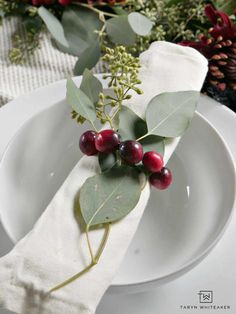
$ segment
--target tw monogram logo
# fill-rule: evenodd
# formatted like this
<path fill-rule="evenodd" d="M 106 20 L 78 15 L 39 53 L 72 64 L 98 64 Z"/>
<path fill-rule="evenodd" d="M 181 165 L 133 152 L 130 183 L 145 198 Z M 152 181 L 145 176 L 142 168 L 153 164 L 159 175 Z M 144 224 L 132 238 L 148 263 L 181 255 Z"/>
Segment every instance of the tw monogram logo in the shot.
<path fill-rule="evenodd" d="M 199 297 L 199 302 L 202 303 L 213 303 L 213 291 L 206 290 L 202 290 L 198 293 Z"/>

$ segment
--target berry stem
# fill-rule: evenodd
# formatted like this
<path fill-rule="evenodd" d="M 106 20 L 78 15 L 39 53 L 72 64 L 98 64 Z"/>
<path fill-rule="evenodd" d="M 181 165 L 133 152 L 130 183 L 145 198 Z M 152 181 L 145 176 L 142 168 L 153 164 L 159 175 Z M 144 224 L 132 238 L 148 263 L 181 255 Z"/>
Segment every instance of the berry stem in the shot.
<path fill-rule="evenodd" d="M 98 263 L 103 252 L 105 248 L 107 241 L 109 237 L 111 224 L 110 223 L 106 223 L 105 226 L 105 230 L 103 238 L 95 258 L 92 258 L 91 263 L 81 271 L 75 275 L 68 279 L 62 283 L 49 290 L 49 294 L 50 293 L 54 292 L 64 287 L 78 279 L 83 275 L 87 273 L 90 270 Z M 89 233 L 89 226 L 87 226 L 86 231 L 86 236 L 88 231 Z"/>

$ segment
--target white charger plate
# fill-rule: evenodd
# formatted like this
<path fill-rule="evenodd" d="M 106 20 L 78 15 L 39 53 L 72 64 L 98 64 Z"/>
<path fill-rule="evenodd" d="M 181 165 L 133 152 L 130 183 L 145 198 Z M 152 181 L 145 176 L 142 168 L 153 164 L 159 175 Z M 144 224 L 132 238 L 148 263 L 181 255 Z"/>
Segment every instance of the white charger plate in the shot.
<path fill-rule="evenodd" d="M 201 117 L 196 116 L 191 127 L 185 136 L 170 164 L 174 171 L 176 182 L 169 191 L 152 193 L 152 197 L 144 218 L 119 274 L 114 281 L 113 290 L 118 291 L 131 291 L 149 288 L 153 283 L 156 285 L 175 278 L 196 264 L 213 246 L 219 238 L 230 216 L 234 200 L 235 182 L 233 164 L 229 153 L 223 141 L 213 128 Z M 80 156 L 77 144 L 79 136 L 82 132 L 69 118 L 69 107 L 59 98 L 55 99 L 55 105 L 50 99 L 53 91 L 58 91 L 57 95 L 61 93 L 62 81 L 27 96 L 27 104 L 36 100 L 36 109 L 31 112 L 31 107 L 29 117 L 34 115 L 40 108 L 38 102 L 48 96 L 47 111 L 40 114 L 27 122 L 20 130 L 11 142 L 3 159 L 1 168 L 0 199 L 3 206 L 1 212 L 3 223 L 12 239 L 16 240 L 22 237 L 32 226 Z M 226 190 L 227 182 L 231 188 Z M 158 210 L 155 206 L 159 202 Z"/>

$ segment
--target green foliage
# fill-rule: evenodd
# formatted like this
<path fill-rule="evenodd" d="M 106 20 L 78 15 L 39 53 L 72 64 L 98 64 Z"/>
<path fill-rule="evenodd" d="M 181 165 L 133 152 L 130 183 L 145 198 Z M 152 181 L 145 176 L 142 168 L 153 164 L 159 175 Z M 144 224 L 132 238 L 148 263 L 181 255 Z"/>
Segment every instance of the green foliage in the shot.
<path fill-rule="evenodd" d="M 136 38 L 136 34 L 138 35 L 145 36 L 149 34 L 152 28 L 152 22 L 145 16 L 137 12 L 131 12 L 129 15 L 123 14 L 116 17 L 110 19 L 106 21 L 106 31 L 108 36 L 112 43 L 121 45 L 130 46 L 134 45 Z"/>
<path fill-rule="evenodd" d="M 150 151 L 155 151 L 164 156 L 165 151 L 165 147 L 164 138 L 156 135 L 147 135 L 149 136 L 145 136 L 143 139 L 139 140 L 143 147 L 144 153 Z"/>
<path fill-rule="evenodd" d="M 130 109 L 128 107 L 122 106 L 120 113 L 119 134 L 121 135 L 122 139 L 123 140 L 127 140 L 140 138 L 142 136 L 147 133 L 147 127 L 146 122 L 137 115 Z"/>
<path fill-rule="evenodd" d="M 107 19 L 106 26 L 106 31 L 109 38 L 114 44 L 129 46 L 130 46 L 134 45 L 136 38 L 135 32 L 133 30 L 128 21 L 128 16 L 123 15 L 121 16 L 115 17 L 108 20 Z"/>
<path fill-rule="evenodd" d="M 196 39 L 201 29 L 201 33 L 207 32 L 209 26 L 204 12 L 205 0 L 169 0 L 171 1 L 163 0 L 128 0 L 127 5 L 123 8 L 128 12 L 139 12 L 148 18 L 153 24 L 152 30 L 150 34 L 146 36 L 138 36 L 135 44 L 132 49 L 136 54 L 148 49 L 151 42 L 158 40 L 164 40 L 172 42 L 178 42 L 182 40 L 189 40 Z"/>
<path fill-rule="evenodd" d="M 100 30 L 103 24 L 100 20 L 98 15 L 94 12 L 87 8 L 73 6 L 65 9 L 62 15 L 61 23 L 69 46 L 66 52 L 76 56 L 81 56 L 82 53 L 88 53 L 89 49 L 95 50 L 94 43 L 98 41 L 98 35 L 96 31 Z M 98 55 L 97 51 L 93 51 L 99 56 L 100 58 L 100 52 Z M 99 45 L 97 43 L 96 47 Z M 79 75 L 83 73 L 77 74 Z"/>
<path fill-rule="evenodd" d="M 75 75 L 81 75 L 86 67 L 90 69 L 99 61 L 105 46 L 123 45 L 129 47 L 129 51 L 135 55 L 147 49 L 151 42 L 158 40 L 165 40 L 173 42 L 178 42 L 182 40 L 192 40 L 196 39 L 199 33 L 206 33 L 209 27 L 204 12 L 205 0 L 132 0 L 127 0 L 126 4 L 110 6 L 109 4 L 101 6 L 95 4 L 91 5 L 80 2 L 74 2 L 70 6 L 64 7 L 56 3 L 46 6 L 48 8 L 38 8 L 20 0 L 0 0 L 0 9 L 3 15 L 16 15 L 24 17 L 32 17 L 32 20 L 40 16 L 55 40 L 59 49 L 70 54 L 80 57 L 76 64 L 74 71 Z M 39 37 L 31 35 L 25 38 L 21 38 L 21 44 L 15 40 L 14 48 L 10 55 L 13 62 L 21 63 L 27 59 L 26 52 L 28 49 L 32 52 L 38 47 Z M 227 1 L 215 0 L 214 3 L 227 12 L 231 12 L 233 7 L 233 0 Z"/>
<path fill-rule="evenodd" d="M 148 105 L 146 113 L 146 118 L 148 129 L 148 134 L 151 135 L 151 134 L 166 137 L 177 137 L 183 134 L 187 128 L 193 116 L 200 96 L 199 92 L 193 91 L 185 91 L 181 92 L 174 92 L 164 93 L 156 96 L 152 99 Z"/>
<path fill-rule="evenodd" d="M 9 53 L 9 58 L 12 63 L 18 64 L 22 64 L 29 60 L 35 51 L 40 45 L 40 35 L 42 28 L 43 22 L 42 24 L 42 19 L 38 16 L 32 16 L 25 14 L 20 19 L 18 27 L 12 36 L 12 47 Z"/>
<path fill-rule="evenodd" d="M 164 141 L 163 137 L 158 136 L 154 135 L 148 135 L 147 137 L 148 132 L 147 123 L 133 112 L 133 111 L 128 108 L 123 106 L 120 112 L 120 117 L 119 132 L 122 138 L 122 140 L 128 140 L 133 139 L 135 140 L 141 138 L 140 143 L 142 144 L 144 151 L 145 152 L 154 150 L 164 156 Z"/>
<path fill-rule="evenodd" d="M 98 40 L 95 40 L 88 48 L 84 50 L 77 61 L 75 65 L 74 72 L 75 75 L 82 75 L 83 71 L 87 68 L 87 69 L 91 69 L 96 65 L 99 60 L 101 56 L 100 46 Z"/>
<path fill-rule="evenodd" d="M 95 176 L 87 179 L 80 191 L 80 209 L 87 226 L 92 226 L 119 220 L 125 216 L 135 207 L 139 200 L 141 192 L 141 187 L 139 179 L 139 173 L 137 169 L 126 166 L 119 166 L 121 167 L 111 169 Z"/>
<path fill-rule="evenodd" d="M 72 118 L 76 118 L 78 122 L 83 123 L 86 119 L 90 122 L 94 122 L 94 112 L 101 123 L 109 123 L 111 128 L 117 129 L 119 124 L 119 114 L 124 100 L 130 99 L 129 91 L 132 90 L 141 95 L 142 91 L 136 86 L 141 83 L 138 77 L 138 73 L 140 66 L 139 59 L 126 52 L 125 48 L 123 46 L 119 46 L 113 49 L 107 47 L 103 60 L 108 64 L 109 74 L 104 76 L 108 81 L 109 79 L 108 86 L 113 89 L 113 94 L 103 94 L 101 83 L 87 70 L 84 72 L 83 79 L 80 89 L 77 88 L 71 79 L 68 80 L 67 87 L 67 99 L 74 111 L 72 113 Z M 90 116 L 89 118 L 85 109 L 89 109 Z M 95 105 L 92 109 L 91 103 Z M 92 112 L 93 118 L 90 117 Z"/>
<path fill-rule="evenodd" d="M 83 76 L 81 84 L 79 90 L 83 92 L 89 99 L 94 105 L 93 111 L 95 107 L 96 108 L 97 103 L 99 99 L 99 96 L 103 89 L 101 82 L 86 68 L 83 73 Z M 91 123 L 91 120 L 88 119 L 82 115 L 81 110 L 75 109 L 76 104 L 77 102 L 75 98 L 74 100 L 74 94 L 78 92 L 77 89 L 78 89 L 73 83 L 73 87 L 72 89 L 68 87 L 67 88 L 67 99 L 73 110 L 72 109 L 71 117 L 77 121 L 77 123 L 82 124 L 87 120 Z M 87 102 L 83 104 L 91 106 L 91 103 Z M 68 79 L 68 85 L 69 83 L 70 79 L 69 81 Z M 79 98 L 79 93 L 78 96 Z"/>
<path fill-rule="evenodd" d="M 118 164 L 117 155 L 114 153 L 107 154 L 103 153 L 99 153 L 98 156 L 98 157 L 100 168 L 102 172 L 106 171 L 110 169 L 116 165 Z"/>
<path fill-rule="evenodd" d="M 119 114 L 122 107 L 123 101 L 131 98 L 131 95 L 128 93 L 132 90 L 141 95 L 142 91 L 137 87 L 141 83 L 138 78 L 138 74 L 140 66 L 139 59 L 132 56 L 131 54 L 127 53 L 125 47 L 121 46 L 118 46 L 113 49 L 109 48 L 106 49 L 106 53 L 103 57 L 102 60 L 108 64 L 109 74 L 103 76 L 108 80 L 108 86 L 113 89 L 114 95 L 110 95 L 100 94 L 100 100 L 97 106 L 97 116 L 102 123 L 108 122 L 113 129 L 117 129 L 119 124 Z M 108 109 L 113 108 L 112 112 Z"/>
<path fill-rule="evenodd" d="M 66 95 L 68 104 L 69 104 L 76 113 L 93 124 L 96 118 L 96 112 L 94 104 L 86 94 L 79 88 L 76 85 L 70 77 L 67 81 L 67 93 Z"/>
<path fill-rule="evenodd" d="M 61 23 L 60 22 L 56 17 L 56 16 L 51 13 L 50 11 L 43 7 L 41 7 L 38 9 L 38 13 L 46 25 L 49 31 L 53 37 L 58 43 L 64 47 L 68 48 L 69 46 L 66 38 L 65 37 L 64 30 Z"/>
<path fill-rule="evenodd" d="M 135 33 L 141 36 L 145 36 L 149 35 L 153 25 L 151 21 L 145 16 L 137 12 L 133 12 L 128 15 L 128 21 L 131 27 Z"/>
<path fill-rule="evenodd" d="M 102 83 L 87 69 L 85 69 L 80 87 L 80 88 L 88 97 L 95 105 L 99 100 L 99 96 L 100 94 L 103 90 Z"/>
<path fill-rule="evenodd" d="M 23 24 L 22 26 L 22 30 L 24 35 L 23 40 L 21 35 L 18 32 L 12 35 L 12 43 L 13 47 L 9 52 L 9 58 L 12 63 L 18 64 L 22 64 L 29 60 L 30 56 L 32 56 L 35 51 L 40 45 L 40 30 L 36 31 L 27 31 Z"/>
<path fill-rule="evenodd" d="M 3 15 L 8 15 L 16 13 L 20 10 L 21 6 L 21 1 L 19 0 L 0 0 L 0 10 L 5 14 Z"/>

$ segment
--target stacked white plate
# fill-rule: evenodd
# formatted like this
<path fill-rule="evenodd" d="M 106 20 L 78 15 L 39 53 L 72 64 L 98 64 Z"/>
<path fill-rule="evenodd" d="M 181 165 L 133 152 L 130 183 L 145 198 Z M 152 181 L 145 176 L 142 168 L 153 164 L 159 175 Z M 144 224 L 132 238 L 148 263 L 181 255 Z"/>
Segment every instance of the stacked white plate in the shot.
<path fill-rule="evenodd" d="M 164 314 L 181 313 L 187 310 L 202 313 L 216 310 L 220 313 L 235 313 L 236 302 L 234 295 L 236 284 L 236 255 L 234 248 L 236 233 L 236 215 L 233 211 L 235 195 L 235 173 L 232 159 L 236 159 L 236 144 L 234 136 L 236 128 L 236 115 L 225 107 L 202 95 L 198 111 L 203 115 L 196 114 L 191 126 L 181 142 L 170 162 L 170 166 L 174 172 L 175 182 L 169 191 L 153 193 L 139 229 L 116 278 L 98 308 L 97 314 L 145 313 L 150 314 L 159 313 Z M 11 102 L 0 110 L 0 156 L 3 156 L 0 166 L 0 216 L 7 233 L 13 241 L 19 240 L 32 226 L 79 158 L 78 139 L 83 130 L 70 120 L 69 109 L 64 101 L 65 93 L 65 82 L 61 81 Z M 0 255 L 5 254 L 13 245 L 1 229 L 0 240 Z M 131 295 L 126 293 L 148 290 L 152 291 Z M 202 310 L 201 306 L 209 307 Z M 0 310 L 1 314 L 6 312 Z"/>

